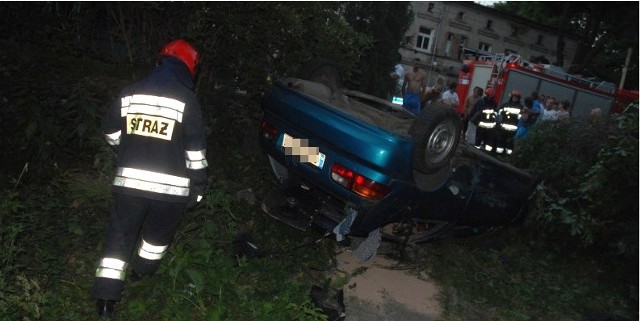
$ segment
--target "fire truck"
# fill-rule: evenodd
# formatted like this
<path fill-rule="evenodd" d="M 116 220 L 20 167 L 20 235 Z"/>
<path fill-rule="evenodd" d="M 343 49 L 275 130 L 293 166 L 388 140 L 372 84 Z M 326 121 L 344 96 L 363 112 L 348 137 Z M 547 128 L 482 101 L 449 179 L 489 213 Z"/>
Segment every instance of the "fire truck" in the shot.
<path fill-rule="evenodd" d="M 510 100 L 509 93 L 515 89 L 519 89 L 524 98 L 534 91 L 547 97 L 554 97 L 557 102 L 565 100 L 570 102 L 570 113 L 572 117 L 590 116 L 592 109 L 599 109 L 602 114 L 618 113 L 622 111 L 631 100 L 638 100 L 638 91 L 632 91 L 621 89 L 617 89 L 613 83 L 599 81 L 595 81 L 567 73 L 559 67 L 546 64 L 538 64 L 523 60 L 521 56 L 514 54 L 505 55 L 497 54 L 495 55 L 463 60 L 463 66 L 459 74 L 456 90 L 460 101 L 457 111 L 462 115 L 464 108 L 464 102 L 467 97 L 473 94 L 473 87 L 479 87 L 485 89 L 492 87 L 495 92 L 495 100 L 498 106 Z"/>

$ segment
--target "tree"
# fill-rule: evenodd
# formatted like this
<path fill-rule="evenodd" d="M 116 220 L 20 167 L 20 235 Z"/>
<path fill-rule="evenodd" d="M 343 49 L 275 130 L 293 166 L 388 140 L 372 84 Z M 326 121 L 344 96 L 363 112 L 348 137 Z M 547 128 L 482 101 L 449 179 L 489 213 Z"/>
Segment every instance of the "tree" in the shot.
<path fill-rule="evenodd" d="M 99 90 L 105 85 L 122 86 L 118 81 L 138 79 L 153 67 L 160 49 L 166 42 L 177 37 L 193 38 L 202 55 L 198 85 L 198 94 L 214 136 L 230 138 L 214 140 L 236 148 L 239 140 L 252 135 L 259 110 L 261 95 L 273 79 L 296 75 L 303 63 L 319 55 L 333 60 L 348 78 L 356 67 L 363 51 L 370 43 L 369 37 L 355 31 L 340 14 L 339 2 L 139 2 L 131 3 L 55 2 L 39 3 L 17 2 L 0 4 L 0 29 L 5 37 L 0 40 L 0 68 L 5 76 L 0 87 L 0 104 L 4 107 L 3 124 L 11 124 L 0 131 L 6 139 L 1 145 L 9 150 L 24 149 L 30 151 L 19 154 L 27 159 L 33 154 L 46 161 L 53 160 L 61 154 L 73 154 L 68 145 L 91 140 L 102 107 L 110 105 L 113 94 L 110 90 Z M 248 99 L 239 105 L 230 105 L 218 98 L 236 89 L 246 90 Z M 79 122 L 65 118 L 89 113 L 90 121 L 82 121 L 83 129 L 76 131 L 66 124 Z M 25 163 L 25 158 L 17 157 L 11 161 L 17 165 Z M 92 101 L 78 101 L 80 93 Z M 88 81 L 92 77 L 100 80 Z"/>
<path fill-rule="evenodd" d="M 202 46 L 204 71 L 210 73 L 206 76 L 220 84 L 237 86 L 252 92 L 259 92 L 264 89 L 270 79 L 286 76 L 294 76 L 304 63 L 314 57 L 323 56 L 336 62 L 340 70 L 349 74 L 360 57 L 362 49 L 368 45 L 369 40 L 349 27 L 338 14 L 338 3 L 316 2 L 214 2 L 203 5 L 190 25 L 190 32 Z"/>
<path fill-rule="evenodd" d="M 342 8 L 346 21 L 352 26 L 355 31 L 366 35 L 373 39 L 371 46 L 367 47 L 357 65 L 356 72 L 349 86 L 385 99 L 393 85 L 387 79 L 392 68 L 398 63 L 398 50 L 406 43 L 405 35 L 412 21 L 413 15 L 407 2 L 346 2 Z"/>
<path fill-rule="evenodd" d="M 619 82 L 628 48 L 633 48 L 636 57 L 638 53 L 638 2 L 632 2 L 517 2 L 500 2 L 495 4 L 494 8 L 534 21 L 556 28 L 559 33 L 557 48 L 556 65 L 566 66 L 570 73 L 591 74 L 615 83 Z M 566 63 L 564 59 L 564 38 L 567 34 L 578 37 L 578 46 L 573 61 Z M 629 67 L 629 78 L 625 87 L 638 90 L 638 66 L 637 61 Z"/>

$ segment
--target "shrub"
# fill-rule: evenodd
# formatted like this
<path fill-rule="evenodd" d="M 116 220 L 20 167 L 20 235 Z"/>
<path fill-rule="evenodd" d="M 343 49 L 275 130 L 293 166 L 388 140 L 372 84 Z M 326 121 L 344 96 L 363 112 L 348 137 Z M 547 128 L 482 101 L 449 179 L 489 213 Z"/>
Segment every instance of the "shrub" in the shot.
<path fill-rule="evenodd" d="M 613 248 L 617 254 L 624 254 L 637 261 L 638 252 L 638 116 L 637 109 L 628 111 L 623 114 L 601 119 L 573 119 L 565 121 L 538 124 L 532 128 L 529 137 L 520 142 L 518 153 L 514 159 L 516 165 L 542 173 L 543 182 L 537 188 L 532 197 L 534 205 L 530 217 L 530 225 L 536 232 L 550 240 L 560 240 L 571 245 L 585 247 L 595 246 L 609 250 Z"/>

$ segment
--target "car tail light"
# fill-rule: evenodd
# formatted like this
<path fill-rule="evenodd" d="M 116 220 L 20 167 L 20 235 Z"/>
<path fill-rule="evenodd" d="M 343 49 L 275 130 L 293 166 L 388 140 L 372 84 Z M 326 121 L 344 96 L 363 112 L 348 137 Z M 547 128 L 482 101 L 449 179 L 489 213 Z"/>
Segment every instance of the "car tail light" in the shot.
<path fill-rule="evenodd" d="M 343 166 L 336 163 L 332 165 L 331 172 L 331 176 L 333 180 L 345 188 L 350 190 L 353 179 L 354 172 Z"/>
<path fill-rule="evenodd" d="M 260 125 L 260 132 L 262 137 L 268 140 L 272 140 L 276 138 L 278 135 L 278 130 L 270 124 L 267 121 L 263 120 Z"/>
<path fill-rule="evenodd" d="M 336 163 L 332 165 L 331 172 L 331 178 L 337 183 L 347 189 L 365 198 L 377 200 L 382 198 L 389 193 L 389 187 L 374 181 L 353 171 L 350 169 L 339 164 Z"/>

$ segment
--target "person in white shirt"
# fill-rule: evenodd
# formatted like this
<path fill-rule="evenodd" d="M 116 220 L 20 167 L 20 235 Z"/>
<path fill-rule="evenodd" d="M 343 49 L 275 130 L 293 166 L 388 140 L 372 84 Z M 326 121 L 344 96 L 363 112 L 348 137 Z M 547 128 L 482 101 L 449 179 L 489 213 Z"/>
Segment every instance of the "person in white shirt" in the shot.
<path fill-rule="evenodd" d="M 446 91 L 442 93 L 442 102 L 450 106 L 456 110 L 459 104 L 459 99 L 457 94 L 456 89 L 457 84 L 454 82 L 452 82 Z"/>
<path fill-rule="evenodd" d="M 405 72 L 404 71 L 404 67 L 399 63 L 394 67 L 394 71 L 392 74 L 392 78 L 396 80 L 398 82 L 398 86 L 401 90 L 404 80 L 404 76 Z"/>
<path fill-rule="evenodd" d="M 401 98 L 402 96 L 402 87 L 404 82 L 405 72 L 403 66 L 399 63 L 394 67 L 394 71 L 390 73 L 390 76 L 395 85 L 393 89 L 393 91 L 390 95 L 392 99 L 395 98 Z"/>
<path fill-rule="evenodd" d="M 544 106 L 543 114 L 540 117 L 540 121 L 546 121 L 550 120 L 554 121 L 558 119 L 557 110 L 555 109 L 556 103 L 554 98 L 552 97 L 547 97 Z"/>

